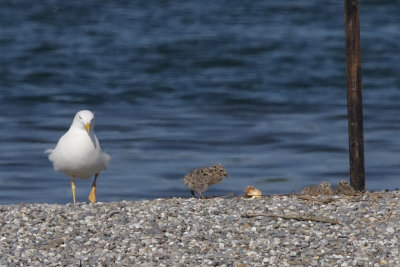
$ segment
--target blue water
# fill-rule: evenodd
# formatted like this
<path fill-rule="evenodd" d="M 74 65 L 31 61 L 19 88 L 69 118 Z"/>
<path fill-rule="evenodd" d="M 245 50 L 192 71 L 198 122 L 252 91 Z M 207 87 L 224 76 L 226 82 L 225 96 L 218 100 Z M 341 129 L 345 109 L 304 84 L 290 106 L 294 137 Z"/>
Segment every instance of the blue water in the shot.
<path fill-rule="evenodd" d="M 231 177 L 212 187 L 204 195 L 241 194 L 247 185 L 255 186 L 265 194 L 297 192 L 304 186 L 326 180 L 334 184 L 349 177 L 343 1 L 259 1 L 102 1 L 54 0 L 34 2 L 15 0 L 0 5 L 0 204 L 25 202 L 34 203 L 67 203 L 72 201 L 69 177 L 54 171 L 43 150 L 54 147 L 60 136 L 68 129 L 76 111 L 89 108 L 96 114 L 96 133 L 105 149 L 112 157 L 109 167 L 98 176 L 98 201 L 153 199 L 157 197 L 191 197 L 182 182 L 183 176 L 193 168 L 220 162 L 225 166 Z M 393 189 L 400 186 L 400 63 L 400 6 L 397 1 L 361 1 L 361 15 L 364 109 L 366 186 L 368 190 Z M 92 180 L 77 180 L 77 201 L 87 201 Z"/>

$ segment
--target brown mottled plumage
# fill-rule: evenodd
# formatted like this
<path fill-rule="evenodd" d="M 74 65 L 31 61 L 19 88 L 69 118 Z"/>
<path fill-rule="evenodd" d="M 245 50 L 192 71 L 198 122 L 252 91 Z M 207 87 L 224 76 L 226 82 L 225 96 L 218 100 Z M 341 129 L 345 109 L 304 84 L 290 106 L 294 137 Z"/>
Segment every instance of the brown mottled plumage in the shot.
<path fill-rule="evenodd" d="M 332 193 L 331 184 L 325 181 L 320 184 L 321 185 L 312 186 L 308 186 L 304 188 L 301 192 L 301 194 L 316 195 L 331 195 Z"/>
<path fill-rule="evenodd" d="M 344 195 L 353 196 L 357 194 L 357 192 L 347 181 L 343 180 L 340 180 L 337 187 L 334 191 L 335 194 L 340 194 Z"/>
<path fill-rule="evenodd" d="M 224 177 L 229 177 L 224 167 L 220 164 L 215 164 L 209 167 L 205 167 L 194 169 L 185 176 L 183 180 L 184 184 L 190 189 L 193 197 L 195 197 L 195 191 L 197 191 L 200 199 L 205 197 L 201 194 L 207 190 L 209 186 L 219 183 L 223 180 Z"/>

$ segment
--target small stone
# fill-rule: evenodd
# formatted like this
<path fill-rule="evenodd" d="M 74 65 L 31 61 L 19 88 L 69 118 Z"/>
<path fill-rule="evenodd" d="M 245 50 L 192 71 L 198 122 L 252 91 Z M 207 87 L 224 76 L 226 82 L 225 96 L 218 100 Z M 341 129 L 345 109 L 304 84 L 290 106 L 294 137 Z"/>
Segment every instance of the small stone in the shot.
<path fill-rule="evenodd" d="M 395 233 L 395 229 L 394 228 L 390 226 L 391 227 L 387 227 L 386 230 L 387 233 L 391 234 Z"/>

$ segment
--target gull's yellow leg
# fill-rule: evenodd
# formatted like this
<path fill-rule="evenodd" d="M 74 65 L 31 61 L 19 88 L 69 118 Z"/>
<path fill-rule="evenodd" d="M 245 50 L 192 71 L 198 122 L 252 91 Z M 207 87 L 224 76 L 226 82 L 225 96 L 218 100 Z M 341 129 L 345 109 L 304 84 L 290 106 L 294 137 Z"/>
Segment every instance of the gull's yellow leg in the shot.
<path fill-rule="evenodd" d="M 96 181 L 99 174 L 97 173 L 95 176 L 94 180 L 92 184 L 92 188 L 90 193 L 89 195 L 89 199 L 91 203 L 97 202 L 96 201 Z"/>
<path fill-rule="evenodd" d="M 71 186 L 73 197 L 73 202 L 75 205 L 76 201 L 76 187 L 74 181 L 73 177 L 72 179 L 71 177 Z"/>

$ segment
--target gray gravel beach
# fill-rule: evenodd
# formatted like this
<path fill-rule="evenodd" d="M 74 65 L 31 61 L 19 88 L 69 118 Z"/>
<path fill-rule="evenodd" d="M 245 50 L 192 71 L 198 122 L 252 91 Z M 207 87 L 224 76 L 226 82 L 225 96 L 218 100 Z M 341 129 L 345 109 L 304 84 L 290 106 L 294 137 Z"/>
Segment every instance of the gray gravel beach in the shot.
<path fill-rule="evenodd" d="M 21 204 L 0 206 L 0 266 L 79 266 L 81 261 L 82 266 L 400 266 L 399 242 L 400 236 L 400 191 L 386 192 L 382 191 L 354 196 L 333 196 L 281 195 L 266 196 L 256 199 L 246 199 L 242 197 L 213 198 L 204 200 L 179 198 L 129 202 L 125 201 L 93 204 L 83 203 L 62 205 L 54 204 Z"/>

